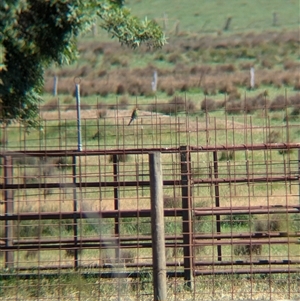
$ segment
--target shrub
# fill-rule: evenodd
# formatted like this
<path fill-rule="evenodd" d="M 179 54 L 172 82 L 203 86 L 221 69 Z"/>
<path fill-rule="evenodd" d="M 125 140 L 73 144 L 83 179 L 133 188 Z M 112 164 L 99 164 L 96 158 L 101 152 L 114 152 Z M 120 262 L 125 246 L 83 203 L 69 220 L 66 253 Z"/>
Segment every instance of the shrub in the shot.
<path fill-rule="evenodd" d="M 105 118 L 107 114 L 107 110 L 105 109 L 100 109 L 102 110 L 98 110 L 98 117 L 99 119 L 104 118 Z"/>
<path fill-rule="evenodd" d="M 60 158 L 55 158 L 53 159 L 53 163 L 56 168 L 61 170 L 65 170 L 69 168 L 72 168 L 72 158 L 70 157 L 58 157 Z"/>
<path fill-rule="evenodd" d="M 229 101 L 231 102 L 226 102 L 225 107 L 225 112 L 228 114 L 239 114 L 241 112 L 242 108 L 242 103 L 239 101 Z"/>
<path fill-rule="evenodd" d="M 121 263 L 134 263 L 135 259 L 135 254 L 133 250 L 126 249 L 124 250 L 120 250 L 119 257 L 120 264 Z"/>
<path fill-rule="evenodd" d="M 228 96 L 228 100 L 227 98 L 228 101 L 237 100 L 241 99 L 241 95 L 237 90 L 233 90 L 232 92 L 231 90 Z"/>
<path fill-rule="evenodd" d="M 80 106 L 81 110 L 90 110 L 91 109 L 91 105 L 86 103 L 81 103 Z"/>
<path fill-rule="evenodd" d="M 123 110 L 127 109 L 129 102 L 128 98 L 126 96 L 122 96 L 124 97 L 121 97 L 119 104 L 119 108 Z"/>
<path fill-rule="evenodd" d="M 221 65 L 217 67 L 217 72 L 228 72 L 228 73 L 236 71 L 236 69 L 235 65 L 231 64 L 224 64 L 226 65 Z"/>
<path fill-rule="evenodd" d="M 103 97 L 107 97 L 108 96 L 110 91 L 108 86 L 106 85 L 101 85 L 101 88 L 100 86 L 97 92 L 97 94 Z"/>
<path fill-rule="evenodd" d="M 278 95 L 270 104 L 269 110 L 272 111 L 276 111 L 283 110 L 286 106 L 288 103 L 283 95 Z"/>
<path fill-rule="evenodd" d="M 289 103 L 291 103 L 291 104 L 296 106 L 300 106 L 300 93 L 298 93 L 294 95 L 289 98 Z"/>
<path fill-rule="evenodd" d="M 122 95 L 126 93 L 126 89 L 124 85 L 123 84 L 119 84 L 117 87 L 116 92 L 117 95 Z"/>
<path fill-rule="evenodd" d="M 221 152 L 221 156 L 219 157 L 219 161 L 227 161 L 234 160 L 235 158 L 235 152 L 232 150 L 228 151 L 223 151 Z"/>
<path fill-rule="evenodd" d="M 163 199 L 164 208 L 181 208 L 181 201 L 180 197 L 174 196 L 165 195 L 164 194 Z"/>
<path fill-rule="evenodd" d="M 294 85 L 294 89 L 295 91 L 299 91 L 300 89 L 300 80 L 297 80 Z"/>
<path fill-rule="evenodd" d="M 280 132 L 273 130 L 268 134 L 267 141 L 265 142 L 270 143 L 276 143 L 280 142 L 281 138 L 281 136 Z"/>
<path fill-rule="evenodd" d="M 95 107 L 99 110 L 104 109 L 106 108 L 106 104 L 102 102 L 97 102 L 97 106 Z"/>
<path fill-rule="evenodd" d="M 117 162 L 125 162 L 129 161 L 130 157 L 128 154 L 118 154 L 116 155 L 117 157 Z M 112 154 L 110 155 L 109 156 L 109 163 L 113 163 L 114 157 L 114 155 Z"/>
<path fill-rule="evenodd" d="M 271 59 L 267 58 L 263 58 L 265 59 L 262 59 L 261 64 L 261 66 L 268 69 L 272 69 L 274 65 L 274 64 Z"/>
<path fill-rule="evenodd" d="M 41 107 L 42 111 L 54 111 L 58 110 L 59 104 L 59 100 L 57 99 L 54 99 L 50 100 L 50 101 Z"/>
<path fill-rule="evenodd" d="M 182 55 L 178 52 L 173 52 L 175 53 L 171 53 L 168 57 L 168 62 L 174 64 L 175 64 L 180 61 L 182 60 Z"/>
<path fill-rule="evenodd" d="M 70 104 L 74 101 L 75 101 L 73 97 L 69 95 L 68 95 L 64 97 L 63 102 L 65 104 Z"/>
<path fill-rule="evenodd" d="M 232 215 L 226 215 L 222 221 L 221 222 L 222 226 L 236 227 L 240 227 L 244 226 L 249 227 L 250 223 L 251 215 L 247 214 L 236 214 Z"/>
<path fill-rule="evenodd" d="M 27 260 L 31 260 L 37 257 L 38 253 L 38 251 L 36 250 L 28 250 L 25 255 L 25 259 Z"/>
<path fill-rule="evenodd" d="M 269 217 L 267 220 L 259 219 L 255 220 L 254 224 L 254 228 L 255 232 L 267 232 L 274 231 L 276 232 L 285 230 L 283 228 L 283 219 L 284 221 L 286 217 L 283 215 L 279 214 L 275 214 L 270 216 Z"/>
<path fill-rule="evenodd" d="M 300 116 L 300 106 L 294 106 L 291 112 L 289 113 L 291 114 L 286 115 L 283 120 L 285 122 L 289 120 L 289 121 L 298 120 Z"/>
<path fill-rule="evenodd" d="M 235 245 L 234 248 L 234 253 L 236 256 L 243 255 L 243 256 L 248 255 L 256 254 L 257 255 L 261 255 L 262 251 L 262 245 L 256 244 L 249 244 L 251 245 L 246 244 L 244 245 Z"/>
<path fill-rule="evenodd" d="M 285 70 L 297 70 L 299 67 L 299 63 L 291 60 L 288 60 L 284 62 L 283 66 Z"/>
<path fill-rule="evenodd" d="M 65 257 L 70 258 L 74 257 L 75 255 L 75 249 L 68 249 L 66 250 L 65 251 Z M 78 249 L 77 252 L 78 256 L 80 254 L 82 254 L 82 249 Z"/>
<path fill-rule="evenodd" d="M 216 103 L 213 99 L 207 98 L 205 98 L 201 103 L 201 110 L 207 112 L 214 111 L 216 108 Z"/>
<path fill-rule="evenodd" d="M 180 112 L 194 113 L 196 109 L 196 107 L 194 103 L 190 100 L 185 101 L 182 97 L 175 96 L 175 97 L 170 100 L 167 106 L 165 106 L 164 110 L 166 111 L 161 113 L 172 114 L 177 114 Z"/>

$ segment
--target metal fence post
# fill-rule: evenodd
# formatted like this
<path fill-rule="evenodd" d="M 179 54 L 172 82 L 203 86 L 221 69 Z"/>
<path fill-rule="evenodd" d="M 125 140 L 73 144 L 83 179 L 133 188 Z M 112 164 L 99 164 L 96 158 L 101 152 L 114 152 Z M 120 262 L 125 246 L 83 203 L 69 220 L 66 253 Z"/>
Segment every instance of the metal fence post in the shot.
<path fill-rule="evenodd" d="M 119 247 L 115 248 L 115 256 L 119 263 L 120 255 L 120 245 L 119 241 L 120 229 L 120 219 L 119 214 L 117 218 L 116 216 L 114 219 L 114 231 L 115 237 L 117 237 L 116 245 Z M 113 174 L 114 182 L 117 183 L 118 183 L 119 177 L 119 155 L 115 154 L 113 154 Z M 118 187 L 114 187 L 114 208 L 115 210 L 119 210 L 120 209 L 119 202 L 119 189 Z"/>
<path fill-rule="evenodd" d="M 4 159 L 4 189 L 5 215 L 8 216 L 13 214 L 14 210 L 13 197 L 14 192 L 10 189 L 7 189 L 6 186 L 10 184 L 13 184 L 13 161 L 11 156 L 5 156 Z M 5 241 L 6 247 L 12 247 L 13 245 L 14 232 L 13 229 L 13 221 L 10 221 L 6 220 L 5 223 Z M 5 254 L 5 267 L 8 268 L 13 268 L 14 266 L 14 255 L 13 251 L 6 251 Z"/>
<path fill-rule="evenodd" d="M 166 287 L 166 270 L 165 247 L 164 215 L 163 200 L 163 185 L 162 174 L 161 157 L 159 152 L 149 153 L 150 186 L 151 200 L 151 219 L 152 241 L 153 269 L 154 300 L 155 301 L 163 301 L 167 300 Z"/>
<path fill-rule="evenodd" d="M 192 216 L 192 193 L 190 181 L 190 172 L 191 168 L 190 163 L 190 152 L 188 146 L 181 146 L 180 149 L 181 162 L 181 166 L 182 204 L 183 213 L 182 214 L 182 226 L 183 238 L 184 270 L 184 277 L 185 283 L 187 288 L 193 289 L 193 239 Z"/>
<path fill-rule="evenodd" d="M 73 155 L 72 158 L 72 166 L 73 186 L 73 210 L 74 214 L 73 223 L 73 229 L 74 245 L 75 249 L 74 250 L 74 268 L 78 268 L 78 248 L 77 250 L 78 242 L 78 231 L 77 212 L 77 196 L 76 177 L 76 155 Z"/>
<path fill-rule="evenodd" d="M 214 151 L 213 154 L 214 175 L 214 178 L 217 179 L 218 177 L 218 156 L 217 151 Z M 215 190 L 215 205 L 216 207 L 220 207 L 220 199 L 219 186 L 218 182 L 215 182 L 214 186 Z M 217 234 L 220 234 L 221 232 L 221 226 L 220 215 L 216 215 L 216 224 Z M 221 245 L 217 245 L 217 247 L 218 261 L 222 261 L 222 254 Z"/>

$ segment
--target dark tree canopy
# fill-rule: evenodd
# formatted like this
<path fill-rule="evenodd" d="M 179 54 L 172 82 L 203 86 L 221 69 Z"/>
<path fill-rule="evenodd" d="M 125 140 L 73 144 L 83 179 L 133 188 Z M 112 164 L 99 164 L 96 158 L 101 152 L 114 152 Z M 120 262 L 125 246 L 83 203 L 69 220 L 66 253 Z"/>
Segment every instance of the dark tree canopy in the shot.
<path fill-rule="evenodd" d="M 149 47 L 160 48 L 165 42 L 165 37 L 160 27 L 152 20 L 141 20 L 131 15 L 129 10 L 124 5 L 124 0 L 91 0 L 87 1 L 77 0 L 2 0 L 0 4 L 0 44 L 4 54 L 3 65 L 0 71 L 0 95 L 1 113 L 0 122 L 5 123 L 13 121 L 19 121 L 29 126 L 35 126 L 38 114 L 38 108 L 44 83 L 44 70 L 53 62 L 59 65 L 67 64 L 77 59 L 77 50 L 76 45 L 79 34 L 90 29 L 97 18 L 99 26 L 111 34 L 112 38 L 117 38 L 119 42 L 133 48 L 137 47 L 143 43 L 147 43 Z"/>

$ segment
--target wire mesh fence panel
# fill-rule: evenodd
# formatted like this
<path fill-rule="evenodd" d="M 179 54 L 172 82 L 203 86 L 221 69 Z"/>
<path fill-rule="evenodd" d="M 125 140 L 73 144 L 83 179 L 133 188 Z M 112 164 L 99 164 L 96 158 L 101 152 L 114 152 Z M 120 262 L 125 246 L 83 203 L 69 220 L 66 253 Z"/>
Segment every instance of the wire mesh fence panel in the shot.
<path fill-rule="evenodd" d="M 30 130 L 16 123 L 1 127 L 1 179 L 2 199 L 0 207 L 1 237 L 1 278 L 0 299 L 8 300 L 153 300 L 152 216 L 149 165 L 149 153 L 155 151 L 161 154 L 163 182 L 161 201 L 164 209 L 164 233 L 168 300 L 255 299 L 299 299 L 300 236 L 299 199 L 299 173 L 300 167 L 299 118 L 294 118 L 292 108 L 286 105 L 279 111 L 268 107 L 264 98 L 255 104 L 248 102 L 246 97 L 239 107 L 226 99 L 209 111 L 207 105 L 191 109 L 192 102 L 184 97 L 170 103 L 154 100 L 151 106 L 137 100 L 130 107 L 139 109 L 138 115 L 128 127 L 132 112 L 121 108 L 120 104 L 82 107 L 81 124 L 79 129 L 75 106 L 59 104 L 59 112 L 42 109 L 40 126 Z M 82 137 L 82 151 L 78 147 L 78 130 Z"/>

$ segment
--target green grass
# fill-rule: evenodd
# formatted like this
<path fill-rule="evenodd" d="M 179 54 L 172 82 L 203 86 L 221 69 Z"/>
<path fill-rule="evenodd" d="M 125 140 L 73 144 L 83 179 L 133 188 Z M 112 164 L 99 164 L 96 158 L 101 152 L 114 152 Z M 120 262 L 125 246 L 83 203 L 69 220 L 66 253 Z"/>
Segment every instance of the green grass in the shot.
<path fill-rule="evenodd" d="M 168 31 L 174 30 L 174 25 L 178 20 L 180 23 L 180 31 L 197 32 L 215 31 L 222 30 L 225 24 L 226 18 L 232 16 L 232 24 L 230 28 L 234 31 L 267 30 L 273 29 L 273 12 L 277 12 L 278 16 L 278 24 L 280 28 L 287 28 L 297 26 L 299 10 L 298 2 L 296 0 L 285 3 L 279 0 L 269 1 L 261 1 L 257 0 L 251 1 L 241 1 L 237 0 L 225 1 L 197 1 L 189 0 L 184 2 L 179 0 L 172 1 L 172 5 L 167 1 L 158 1 L 160 0 L 151 1 L 151 4 L 144 1 L 131 0 L 127 2 L 133 13 L 139 16 L 145 16 L 156 19 L 163 26 L 164 13 L 168 19 L 167 26 Z"/>

